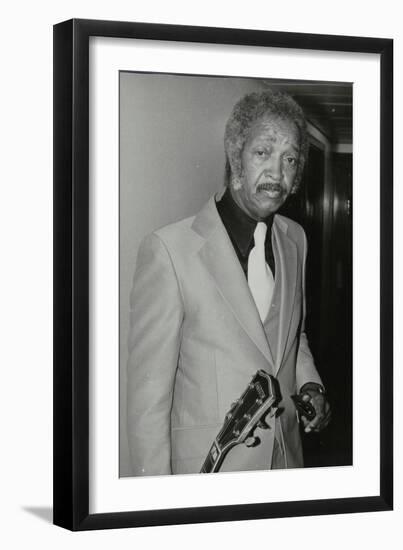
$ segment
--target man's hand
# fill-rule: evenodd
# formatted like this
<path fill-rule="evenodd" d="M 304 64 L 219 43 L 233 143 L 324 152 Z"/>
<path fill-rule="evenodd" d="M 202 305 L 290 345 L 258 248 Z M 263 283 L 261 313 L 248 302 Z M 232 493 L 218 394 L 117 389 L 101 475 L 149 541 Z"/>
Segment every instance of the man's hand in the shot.
<path fill-rule="evenodd" d="M 301 416 L 301 419 L 304 425 L 304 429 L 306 433 L 313 432 L 320 432 L 328 425 L 331 419 L 331 410 L 325 394 L 319 385 L 308 383 L 301 388 L 300 394 L 303 401 L 308 402 L 314 407 L 316 414 L 314 418 L 310 422 L 305 416 Z"/>

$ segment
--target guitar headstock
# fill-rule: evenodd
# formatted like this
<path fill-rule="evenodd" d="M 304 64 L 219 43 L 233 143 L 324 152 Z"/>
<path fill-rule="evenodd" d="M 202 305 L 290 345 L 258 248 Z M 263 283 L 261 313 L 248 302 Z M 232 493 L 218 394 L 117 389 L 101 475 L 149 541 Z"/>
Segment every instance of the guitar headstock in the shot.
<path fill-rule="evenodd" d="M 216 443 L 220 449 L 242 443 L 251 435 L 253 431 L 260 422 L 264 422 L 264 418 L 270 409 L 276 406 L 280 399 L 280 395 L 277 380 L 263 370 L 259 370 L 254 376 L 246 389 L 239 399 L 234 403 L 226 415 L 223 426 L 216 439 Z"/>

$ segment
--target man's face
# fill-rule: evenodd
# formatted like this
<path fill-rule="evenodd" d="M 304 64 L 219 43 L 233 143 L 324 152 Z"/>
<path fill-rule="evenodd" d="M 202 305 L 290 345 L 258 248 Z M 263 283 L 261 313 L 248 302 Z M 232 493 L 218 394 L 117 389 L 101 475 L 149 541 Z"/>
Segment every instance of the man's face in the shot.
<path fill-rule="evenodd" d="M 277 211 L 287 198 L 292 188 L 296 176 L 299 159 L 299 133 L 295 124 L 291 121 L 272 115 L 268 115 L 255 123 L 252 127 L 241 155 L 242 169 L 240 180 L 240 185 L 232 187 L 231 191 L 235 201 L 249 216 L 257 220 L 263 219 Z"/>

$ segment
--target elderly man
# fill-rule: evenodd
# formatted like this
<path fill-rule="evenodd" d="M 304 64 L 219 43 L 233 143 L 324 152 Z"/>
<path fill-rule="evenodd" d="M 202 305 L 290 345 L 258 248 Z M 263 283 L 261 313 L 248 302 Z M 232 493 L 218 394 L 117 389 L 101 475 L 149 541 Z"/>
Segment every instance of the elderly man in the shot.
<path fill-rule="evenodd" d="M 226 126 L 227 184 L 221 200 L 211 199 L 196 216 L 165 227 L 146 237 L 139 250 L 131 300 L 132 305 L 128 371 L 128 434 L 134 475 L 198 473 L 232 403 L 241 395 L 256 372 L 261 368 L 277 378 L 281 396 L 277 415 L 266 417 L 266 426 L 256 427 L 257 446 L 236 445 L 227 455 L 219 471 L 234 471 L 302 467 L 303 460 L 299 426 L 291 395 L 298 393 L 313 406 L 316 416 L 310 421 L 303 417 L 305 432 L 322 430 L 329 421 L 330 411 L 320 377 L 315 367 L 304 330 L 304 274 L 307 246 L 304 231 L 297 223 L 276 213 L 287 197 L 298 188 L 308 148 L 306 123 L 302 110 L 289 95 L 268 91 L 246 95 L 237 103 Z"/>

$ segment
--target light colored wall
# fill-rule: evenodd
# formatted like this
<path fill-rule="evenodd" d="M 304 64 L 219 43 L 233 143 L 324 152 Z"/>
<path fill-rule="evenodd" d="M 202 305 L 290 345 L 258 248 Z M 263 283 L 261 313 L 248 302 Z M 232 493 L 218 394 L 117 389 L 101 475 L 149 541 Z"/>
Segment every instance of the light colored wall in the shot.
<path fill-rule="evenodd" d="M 120 377 L 121 384 L 120 407 L 120 476 L 131 475 L 126 430 L 126 368 L 128 356 L 127 343 L 129 324 L 129 298 L 138 246 L 144 236 L 159 227 L 197 213 L 210 196 L 223 187 L 225 161 L 223 139 L 225 124 L 233 106 L 245 93 L 261 89 L 259 81 L 249 79 L 178 76 L 131 73 L 121 73 L 120 78 Z"/>

